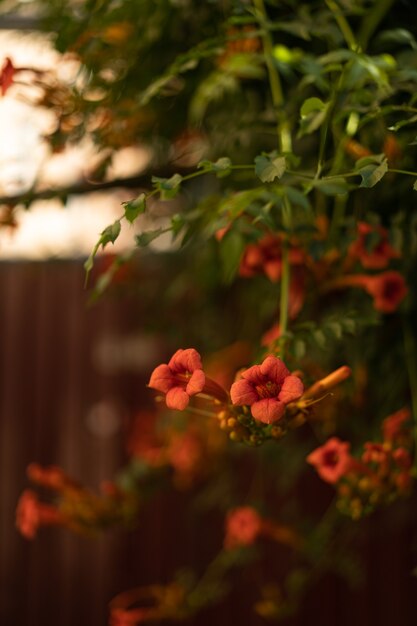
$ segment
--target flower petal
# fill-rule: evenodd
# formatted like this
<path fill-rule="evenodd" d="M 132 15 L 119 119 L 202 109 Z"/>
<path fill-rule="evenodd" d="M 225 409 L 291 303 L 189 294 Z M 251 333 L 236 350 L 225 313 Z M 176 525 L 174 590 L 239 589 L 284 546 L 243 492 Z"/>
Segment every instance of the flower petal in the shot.
<path fill-rule="evenodd" d="M 202 364 L 200 355 L 193 347 L 188 349 L 180 349 L 176 351 L 169 361 L 168 365 L 172 370 L 174 372 L 183 372 L 187 371 L 192 373 L 197 369 L 202 369 Z"/>
<path fill-rule="evenodd" d="M 171 370 L 167 364 L 161 364 L 155 368 L 151 375 L 148 385 L 151 388 L 155 389 L 164 393 L 167 393 L 176 383 L 173 375 Z"/>
<path fill-rule="evenodd" d="M 277 282 L 280 280 L 282 272 L 282 259 L 272 259 L 264 263 L 264 271 L 266 275 L 270 280 L 272 282 Z"/>
<path fill-rule="evenodd" d="M 260 366 L 260 370 L 262 374 L 270 380 L 280 385 L 282 384 L 285 378 L 289 376 L 290 373 L 281 359 L 273 356 L 268 356 L 263 362 Z"/>
<path fill-rule="evenodd" d="M 288 375 L 285 379 L 278 397 L 280 401 L 286 404 L 292 401 L 299 399 L 302 395 L 304 390 L 304 386 L 300 378 L 293 375 Z"/>
<path fill-rule="evenodd" d="M 261 372 L 260 365 L 254 365 L 249 368 L 241 373 L 241 377 L 246 380 L 251 382 L 254 385 L 259 385 L 265 383 L 265 376 Z"/>
<path fill-rule="evenodd" d="M 259 400 L 258 395 L 250 382 L 244 379 L 241 379 L 232 384 L 230 391 L 231 400 L 233 404 L 238 405 L 250 405 Z"/>
<path fill-rule="evenodd" d="M 285 411 L 285 404 L 279 401 L 274 398 L 266 398 L 256 402 L 252 404 L 251 409 L 252 416 L 259 421 L 264 423 L 269 424 L 273 423 L 279 420 L 283 415 Z"/>
<path fill-rule="evenodd" d="M 177 410 L 182 411 L 188 406 L 189 402 L 189 397 L 187 393 L 181 387 L 177 386 L 169 390 L 166 396 L 166 404 L 168 408 Z"/>
<path fill-rule="evenodd" d="M 199 393 L 203 390 L 205 383 L 205 375 L 202 369 L 196 369 L 189 380 L 186 387 L 186 391 L 189 396 Z"/>

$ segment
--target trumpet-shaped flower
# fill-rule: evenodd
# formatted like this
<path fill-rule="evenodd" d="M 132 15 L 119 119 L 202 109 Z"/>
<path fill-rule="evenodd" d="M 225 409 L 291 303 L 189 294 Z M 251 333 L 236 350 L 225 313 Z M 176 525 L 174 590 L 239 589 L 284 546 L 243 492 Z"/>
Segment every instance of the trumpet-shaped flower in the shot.
<path fill-rule="evenodd" d="M 349 246 L 348 254 L 352 257 L 359 260 L 363 267 L 367 269 L 382 269 L 386 267 L 391 259 L 400 257 L 399 253 L 389 244 L 387 230 L 380 226 L 376 226 L 363 222 L 359 222 L 357 226 L 358 238 Z M 370 248 L 369 243 L 371 237 L 377 239 L 375 245 Z"/>
<path fill-rule="evenodd" d="M 382 426 L 383 435 L 384 441 L 392 442 L 396 440 L 403 435 L 404 431 L 404 423 L 410 419 L 411 415 L 409 408 L 403 408 L 391 415 L 384 419 Z"/>
<path fill-rule="evenodd" d="M 228 549 L 232 549 L 236 547 L 250 545 L 254 543 L 262 530 L 262 519 L 254 508 L 248 506 L 244 506 L 232 510 L 228 513 L 226 521 L 226 533 L 224 545 Z"/>
<path fill-rule="evenodd" d="M 271 424 L 282 418 L 287 404 L 300 398 L 304 390 L 303 382 L 297 376 L 291 375 L 282 360 L 273 356 L 268 356 L 261 365 L 255 365 L 244 371 L 241 375 L 241 379 L 232 384 L 230 393 L 233 404 L 238 405 L 250 405 L 252 416 L 257 420 L 267 424 Z"/>
<path fill-rule="evenodd" d="M 36 535 L 39 526 L 44 525 L 58 525 L 63 523 L 63 519 L 61 514 L 55 507 L 41 503 L 38 499 L 37 495 L 32 490 L 25 490 L 22 494 L 17 505 L 16 516 L 16 525 L 21 534 L 28 539 L 33 539 Z"/>
<path fill-rule="evenodd" d="M 406 295 L 408 291 L 404 278 L 398 271 L 387 271 L 375 276 L 363 277 L 362 284 L 366 291 L 372 296 L 374 300 L 373 304 L 375 309 L 384 313 L 391 313 L 396 310 Z"/>
<path fill-rule="evenodd" d="M 263 273 L 273 282 L 277 282 L 281 279 L 283 263 L 282 258 L 282 239 L 271 234 L 267 234 L 255 244 L 248 244 L 243 255 L 238 273 L 243 277 L 251 277 Z M 305 259 L 303 251 L 295 247 L 291 247 L 289 253 L 289 261 L 291 265 L 302 265 Z"/>
<path fill-rule="evenodd" d="M 149 387 L 166 394 L 166 403 L 168 407 L 172 409 L 183 410 L 187 407 L 190 397 L 201 392 L 205 385 L 206 379 L 202 367 L 201 358 L 198 352 L 194 349 L 178 349 L 167 364 L 162 364 L 155 368 L 148 384 Z"/>
<path fill-rule="evenodd" d="M 308 463 L 312 464 L 322 479 L 327 482 L 333 484 L 338 482 L 340 478 L 346 474 L 351 467 L 352 462 L 352 458 L 350 454 L 350 443 L 341 441 L 338 437 L 332 437 L 322 446 L 318 448 L 308 455 L 306 459 Z"/>

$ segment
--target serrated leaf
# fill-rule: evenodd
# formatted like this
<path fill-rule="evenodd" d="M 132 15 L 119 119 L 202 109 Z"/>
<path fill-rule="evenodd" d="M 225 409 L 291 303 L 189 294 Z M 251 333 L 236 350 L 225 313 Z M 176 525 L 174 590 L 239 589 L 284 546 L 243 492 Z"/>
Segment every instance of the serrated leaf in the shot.
<path fill-rule="evenodd" d="M 150 243 L 157 238 L 162 234 L 169 231 L 171 229 L 161 228 L 157 228 L 159 229 L 144 232 L 138 235 L 136 235 L 135 240 L 138 246 L 142 247 L 146 247 Z"/>
<path fill-rule="evenodd" d="M 152 182 L 154 186 L 159 192 L 162 200 L 166 200 L 174 198 L 177 194 L 180 188 L 181 183 L 183 179 L 181 175 L 177 173 L 168 179 L 166 178 L 161 178 L 154 176 L 152 178 Z"/>
<path fill-rule="evenodd" d="M 125 213 L 125 218 L 131 223 L 133 223 L 137 217 L 145 211 L 146 207 L 146 195 L 142 192 L 138 197 L 130 201 L 122 203 L 124 207 Z"/>
<path fill-rule="evenodd" d="M 116 220 L 114 223 L 105 228 L 102 232 L 100 236 L 99 243 L 104 248 L 107 243 L 114 243 L 118 237 L 120 233 L 121 229 L 121 225 L 119 220 Z"/>
<path fill-rule="evenodd" d="M 371 188 L 377 184 L 383 177 L 387 173 L 388 169 L 388 163 L 386 159 L 379 165 L 369 165 L 363 168 L 358 171 L 362 179 L 360 186 L 366 188 Z"/>
<path fill-rule="evenodd" d="M 200 162 L 197 167 L 203 169 L 208 172 L 215 172 L 218 178 L 224 177 L 230 174 L 231 170 L 232 163 L 229 157 L 223 157 L 214 162 L 206 160 Z"/>
<path fill-rule="evenodd" d="M 277 178 L 280 179 L 284 173 L 286 168 L 286 159 L 282 156 L 275 157 L 270 155 L 258 155 L 255 159 L 255 172 L 262 182 L 271 182 Z"/>

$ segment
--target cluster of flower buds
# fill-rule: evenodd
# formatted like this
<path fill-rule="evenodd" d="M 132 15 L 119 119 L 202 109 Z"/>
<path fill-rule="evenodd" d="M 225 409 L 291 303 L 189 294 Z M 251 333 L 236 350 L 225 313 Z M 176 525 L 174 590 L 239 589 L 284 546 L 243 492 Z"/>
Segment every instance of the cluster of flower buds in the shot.
<path fill-rule="evenodd" d="M 350 455 L 350 444 L 334 436 L 322 446 L 313 451 L 307 458 L 307 462 L 313 465 L 323 480 L 336 486 L 338 495 L 338 509 L 354 519 L 358 519 L 372 512 L 377 506 L 389 504 L 398 498 L 409 493 L 412 483 L 412 437 L 411 428 L 405 424 L 411 415 L 408 409 L 404 408 L 385 419 L 382 426 L 382 442 L 366 442 L 360 459 Z"/>
<path fill-rule="evenodd" d="M 306 421 L 312 406 L 338 384 L 350 376 L 350 368 L 343 366 L 305 391 L 300 376 L 291 373 L 280 358 L 268 355 L 262 362 L 238 373 L 237 380 L 232 384 L 229 392 L 213 380 L 207 377 L 202 368 L 201 357 L 194 348 L 178 350 L 167 364 L 160 365 L 153 371 L 148 386 L 164 394 L 168 408 L 182 410 L 188 408 L 191 397 L 197 396 L 202 400 L 204 409 L 200 405 L 192 410 L 198 413 L 215 416 L 219 419 L 221 429 L 227 432 L 231 440 L 240 441 L 252 446 L 260 445 L 268 439 L 281 439 L 288 430 L 300 426 Z"/>
<path fill-rule="evenodd" d="M 63 526 L 78 533 L 88 533 L 123 523 L 128 523 L 133 520 L 137 511 L 137 501 L 132 495 L 120 490 L 114 483 L 107 482 L 102 484 L 102 495 L 96 495 L 66 475 L 61 468 L 55 466 L 43 467 L 35 463 L 28 465 L 27 474 L 31 482 L 53 493 L 52 502 L 48 503 L 40 501 L 36 492 L 30 489 L 25 490 L 19 500 L 16 513 L 16 526 L 23 536 L 28 539 L 34 539 L 40 526 Z"/>

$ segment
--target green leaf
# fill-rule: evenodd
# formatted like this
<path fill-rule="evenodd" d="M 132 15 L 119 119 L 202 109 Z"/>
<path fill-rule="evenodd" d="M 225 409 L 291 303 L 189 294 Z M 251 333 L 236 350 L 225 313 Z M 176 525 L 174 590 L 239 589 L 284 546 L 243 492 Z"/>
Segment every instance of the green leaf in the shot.
<path fill-rule="evenodd" d="M 357 160 L 355 164 L 355 169 L 357 170 L 367 165 L 374 164 L 381 164 L 384 160 L 386 158 L 384 153 L 381 153 L 381 154 L 365 156 Z"/>
<path fill-rule="evenodd" d="M 300 111 L 300 115 L 302 119 L 308 116 L 312 113 L 315 113 L 319 111 L 324 111 L 328 106 L 320 99 L 316 97 L 311 97 L 304 101 L 302 105 Z"/>
<path fill-rule="evenodd" d="M 318 346 L 323 350 L 326 346 L 327 340 L 325 334 L 322 329 L 318 329 L 314 331 L 313 336 L 314 339 Z"/>
<path fill-rule="evenodd" d="M 168 228 L 164 228 L 160 227 L 160 228 L 151 231 L 147 231 L 140 234 L 135 237 L 135 240 L 138 246 L 142 247 L 146 247 L 150 243 L 157 238 L 162 234 L 172 229 Z"/>
<path fill-rule="evenodd" d="M 310 203 L 307 197 L 304 193 L 297 189 L 291 186 L 286 186 L 285 190 L 286 194 L 292 205 L 296 205 L 307 211 L 311 209 Z"/>
<path fill-rule="evenodd" d="M 388 163 L 386 159 L 379 165 L 368 165 L 362 168 L 358 172 L 362 179 L 359 187 L 370 188 L 376 185 L 383 177 L 387 173 L 388 169 Z"/>
<path fill-rule="evenodd" d="M 154 186 L 160 193 L 161 200 L 166 200 L 174 198 L 177 194 L 180 189 L 180 186 L 183 179 L 181 175 L 177 173 L 168 179 L 164 178 L 160 178 L 155 176 L 152 177 L 152 182 Z"/>
<path fill-rule="evenodd" d="M 262 182 L 271 182 L 277 178 L 280 179 L 284 173 L 286 168 L 286 159 L 282 156 L 276 156 L 274 152 L 270 154 L 258 155 L 255 159 L 255 172 Z"/>
<path fill-rule="evenodd" d="M 105 228 L 102 232 L 98 243 L 104 248 L 107 243 L 114 243 L 120 234 L 121 228 L 120 220 L 116 220 L 114 223 Z"/>
<path fill-rule="evenodd" d="M 294 344 L 294 355 L 297 360 L 301 359 L 305 356 L 306 352 L 306 342 L 301 339 L 297 339 Z"/>
<path fill-rule="evenodd" d="M 92 253 L 87 259 L 84 263 L 84 269 L 86 273 L 85 281 L 85 285 L 86 285 L 88 281 L 88 277 L 93 267 L 94 263 L 94 261 L 95 253 Z"/>
<path fill-rule="evenodd" d="M 312 97 L 304 101 L 303 105 L 301 107 L 300 112 L 301 120 L 299 132 L 300 136 L 311 133 L 318 129 L 322 124 L 326 117 L 329 104 L 316 97 Z"/>
<path fill-rule="evenodd" d="M 417 180 L 416 180 L 413 185 L 413 190 L 417 191 Z"/>
<path fill-rule="evenodd" d="M 314 187 L 319 189 L 323 194 L 331 196 L 345 194 L 347 193 L 349 188 L 348 184 L 344 178 L 340 177 L 341 178 L 335 178 L 331 180 L 321 179 L 316 180 L 311 183 Z"/>
<path fill-rule="evenodd" d="M 230 283 L 237 273 L 244 248 L 244 239 L 237 231 L 228 231 L 220 242 L 220 256 L 222 264 L 222 270 L 223 278 L 226 283 Z"/>
<path fill-rule="evenodd" d="M 204 169 L 204 171 L 217 173 L 216 174 L 218 178 L 225 177 L 231 173 L 231 167 L 232 163 L 229 157 L 223 157 L 214 162 L 206 160 L 199 162 L 197 167 Z"/>
<path fill-rule="evenodd" d="M 172 216 L 171 221 L 171 228 L 173 235 L 174 238 L 177 237 L 180 232 L 184 226 L 186 222 L 184 218 L 181 214 L 176 214 Z"/>
<path fill-rule="evenodd" d="M 244 52 L 231 55 L 229 57 L 225 57 L 222 67 L 223 71 L 236 76 L 239 78 L 254 79 L 263 79 L 265 75 L 265 71 L 262 65 L 262 56 Z"/>
<path fill-rule="evenodd" d="M 238 217 L 247 210 L 251 204 L 263 197 L 264 190 L 263 186 L 258 188 L 245 190 L 240 192 L 236 192 L 225 198 L 219 207 L 219 214 L 221 215 L 226 214 L 229 220 L 232 221 Z"/>
<path fill-rule="evenodd" d="M 338 322 L 334 321 L 332 322 L 328 322 L 326 325 L 326 329 L 333 334 L 335 338 L 340 339 L 343 337 L 343 330 L 342 325 Z"/>
<path fill-rule="evenodd" d="M 405 29 L 399 28 L 387 30 L 380 33 L 380 34 L 376 39 L 377 42 L 384 45 L 389 44 L 409 45 L 413 50 L 417 50 L 417 45 L 414 37 L 412 33 Z"/>
<path fill-rule="evenodd" d="M 142 192 L 138 197 L 130 201 L 122 203 L 124 207 L 125 213 L 125 218 L 131 223 L 133 223 L 137 217 L 145 211 L 146 207 L 146 195 Z"/>

